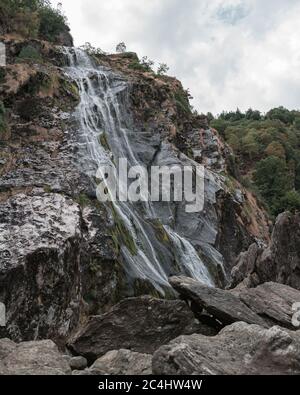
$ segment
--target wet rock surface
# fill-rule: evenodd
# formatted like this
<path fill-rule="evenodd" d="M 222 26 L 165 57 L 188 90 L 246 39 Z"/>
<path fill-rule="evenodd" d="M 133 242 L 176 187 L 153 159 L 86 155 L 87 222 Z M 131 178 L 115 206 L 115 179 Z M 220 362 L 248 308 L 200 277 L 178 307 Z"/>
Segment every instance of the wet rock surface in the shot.
<path fill-rule="evenodd" d="M 298 375 L 300 371 L 299 353 L 300 349 L 300 333 L 288 331 L 278 327 L 267 329 L 254 325 L 243 323 L 236 323 L 231 326 L 227 327 L 217 336 L 213 338 L 209 338 L 199 335 L 183 336 L 174 340 L 169 344 L 160 348 L 153 356 L 153 373 L 159 375 L 275 375 Z"/>
<path fill-rule="evenodd" d="M 184 302 L 180 301 L 172 301 L 155 299 L 150 297 L 142 297 L 138 298 L 131 298 L 123 301 L 106 314 L 92 317 L 70 341 L 68 346 L 75 354 L 84 356 L 90 361 L 94 361 L 108 352 L 123 348 L 132 350 L 136 352 L 150 354 L 154 352 L 157 348 L 183 333 L 191 333 L 190 331 L 195 319 L 192 313 Z"/>

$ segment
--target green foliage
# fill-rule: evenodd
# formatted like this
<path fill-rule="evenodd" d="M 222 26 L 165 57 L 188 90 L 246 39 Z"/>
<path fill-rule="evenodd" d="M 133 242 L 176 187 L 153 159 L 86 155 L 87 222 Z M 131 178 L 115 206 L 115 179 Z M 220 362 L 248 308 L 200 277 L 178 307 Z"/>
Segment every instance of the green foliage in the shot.
<path fill-rule="evenodd" d="M 183 90 L 178 90 L 174 95 L 179 112 L 183 112 L 185 114 L 190 114 L 191 112 L 191 105 L 190 107 L 188 92 L 182 91 Z"/>
<path fill-rule="evenodd" d="M 262 160 L 256 165 L 256 169 L 254 175 L 254 180 L 263 198 L 264 198 L 268 205 L 272 214 L 277 215 L 280 211 L 280 203 L 282 199 L 291 188 L 292 188 L 291 181 L 287 167 L 285 161 L 275 156 L 272 156 Z"/>
<path fill-rule="evenodd" d="M 85 193 L 82 193 L 77 197 L 76 202 L 81 206 L 79 207 L 84 208 L 90 205 L 91 203 L 90 199 L 88 197 Z"/>
<path fill-rule="evenodd" d="M 41 61 L 41 56 L 38 50 L 37 49 L 30 45 L 27 46 L 23 48 L 22 49 L 18 57 L 18 59 L 22 61 L 24 60 L 37 61 Z"/>
<path fill-rule="evenodd" d="M 282 106 L 269 111 L 266 115 L 262 115 L 259 111 L 250 109 L 244 113 L 238 109 L 234 112 L 224 112 L 218 117 L 210 122 L 210 126 L 218 130 L 221 135 L 232 148 L 237 159 L 237 163 L 241 173 L 240 181 L 247 180 L 247 187 L 258 191 L 268 206 L 272 214 L 276 214 L 292 206 L 291 202 L 292 198 L 295 206 L 300 188 L 300 111 L 288 111 Z M 291 191 L 296 191 L 292 195 Z"/>
<path fill-rule="evenodd" d="M 280 201 L 278 211 L 281 212 L 285 210 L 292 211 L 290 212 L 300 211 L 300 193 L 294 190 L 292 191 L 288 191 Z"/>
<path fill-rule="evenodd" d="M 81 46 L 81 49 L 85 51 L 91 56 L 96 56 L 105 55 L 106 53 L 100 48 L 95 47 L 90 44 L 92 43 L 86 42 L 85 44 Z"/>
<path fill-rule="evenodd" d="M 165 63 L 160 63 L 157 70 L 157 75 L 163 76 L 161 75 L 166 75 L 169 70 L 169 68 L 167 64 Z"/>
<path fill-rule="evenodd" d="M 279 107 L 269 111 L 266 115 L 266 118 L 274 120 L 279 120 L 284 123 L 286 124 L 290 124 L 294 122 L 295 118 L 295 116 L 292 112 L 288 110 L 283 107 Z"/>
<path fill-rule="evenodd" d="M 20 34 L 21 36 L 33 38 L 39 38 L 54 42 L 62 32 L 70 31 L 69 30 L 66 19 L 60 8 L 54 8 L 48 0 L 1 0 L 0 9 L 1 20 L 4 27 L 7 32 Z"/>
<path fill-rule="evenodd" d="M 40 38 L 50 41 L 54 42 L 61 32 L 69 31 L 67 25 L 66 18 L 59 8 L 55 10 L 48 2 L 44 2 L 44 3 L 39 9 L 40 24 L 39 33 Z"/>

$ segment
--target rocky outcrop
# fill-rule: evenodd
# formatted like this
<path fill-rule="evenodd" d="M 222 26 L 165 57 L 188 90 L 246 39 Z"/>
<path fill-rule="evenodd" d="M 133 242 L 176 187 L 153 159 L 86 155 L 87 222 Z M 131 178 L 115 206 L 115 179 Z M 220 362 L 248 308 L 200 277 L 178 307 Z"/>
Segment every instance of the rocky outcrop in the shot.
<path fill-rule="evenodd" d="M 59 353 L 57 346 L 51 340 L 46 340 L 38 342 L 28 342 L 17 344 L 7 339 L 0 340 L 0 375 L 67 375 L 71 374 L 71 370 L 63 355 Z"/>
<path fill-rule="evenodd" d="M 278 217 L 274 227 L 270 244 L 268 248 L 261 248 L 256 244 L 252 245 L 247 252 L 241 254 L 232 272 L 232 288 L 240 284 L 244 286 L 251 287 L 270 281 L 276 282 L 288 285 L 299 290 L 300 290 L 300 214 L 292 214 L 288 212 L 282 214 Z"/>
<path fill-rule="evenodd" d="M 287 328 L 291 330 L 295 330 L 292 319 L 294 314 L 293 305 L 300 301 L 300 291 L 284 285 L 270 282 L 251 289 L 242 287 L 231 291 L 227 291 L 214 288 L 210 288 L 192 279 L 183 277 L 175 277 L 170 279 L 171 284 L 181 296 L 184 299 L 192 303 L 192 309 L 197 318 L 201 321 L 208 322 L 210 326 L 218 328 L 221 323 L 223 327 L 232 323 L 242 321 L 251 324 L 256 324 L 266 327 L 271 327 L 275 325 Z M 207 313 L 212 318 L 208 321 Z"/>
<path fill-rule="evenodd" d="M 20 194 L 10 199 L 0 206 L 0 296 L 7 309 L 7 333 L 11 338 L 19 340 L 38 338 L 65 337 L 78 322 L 80 305 L 81 285 L 79 261 L 81 238 L 81 222 L 79 206 L 72 201 L 58 194 L 45 194 L 41 196 L 31 196 Z"/>
<path fill-rule="evenodd" d="M 292 319 L 295 312 L 293 309 L 293 304 L 300 302 L 300 291 L 284 285 L 270 282 L 261 285 L 255 288 L 242 288 L 234 290 L 234 294 L 254 312 L 264 319 L 270 326 L 277 325 L 294 330 L 293 321 Z"/>
<path fill-rule="evenodd" d="M 224 329 L 217 337 L 208 338 L 201 335 L 183 336 L 160 348 L 153 356 L 153 373 L 159 375 L 300 375 L 300 362 L 299 358 L 300 346 L 300 332 L 290 332 L 278 327 L 266 329 L 259 326 L 242 323 L 236 323 Z"/>
<path fill-rule="evenodd" d="M 176 300 L 172 301 L 155 299 L 150 297 L 140 297 L 138 298 L 131 298 L 123 301 L 117 305 L 110 311 L 104 315 L 91 317 L 78 333 L 71 339 L 68 346 L 75 354 L 84 356 L 90 361 L 94 361 L 108 352 L 125 348 L 140 353 L 152 354 L 157 348 L 183 333 L 191 333 L 195 330 L 194 321 L 194 317 L 192 313 L 184 302 Z"/>
<path fill-rule="evenodd" d="M 251 324 L 266 325 L 265 321 L 255 313 L 235 295 L 220 289 L 208 287 L 192 279 L 184 277 L 175 277 L 170 279 L 170 283 L 183 298 L 193 302 L 194 309 L 197 314 L 197 316 L 201 321 L 201 314 L 203 310 L 212 316 L 224 326 L 229 325 L 235 322 L 243 321 Z"/>
<path fill-rule="evenodd" d="M 117 351 L 111 351 L 106 354 L 102 357 L 95 361 L 95 363 L 85 372 L 94 375 L 152 375 L 152 355 L 133 352 L 129 350 L 122 349 Z"/>

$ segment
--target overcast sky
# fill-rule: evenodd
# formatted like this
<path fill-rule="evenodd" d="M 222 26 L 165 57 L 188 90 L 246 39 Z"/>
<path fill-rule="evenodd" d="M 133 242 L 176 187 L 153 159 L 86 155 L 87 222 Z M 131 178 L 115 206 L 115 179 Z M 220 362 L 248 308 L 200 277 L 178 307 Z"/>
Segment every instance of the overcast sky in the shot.
<path fill-rule="evenodd" d="M 218 113 L 224 110 L 255 108 L 264 111 L 276 106 L 283 105 L 289 108 L 300 109 L 300 0 L 60 0 L 68 18 L 76 46 L 88 42 L 109 52 L 113 52 L 117 43 L 124 41 L 127 45 L 128 50 L 137 52 L 141 56 L 145 55 L 158 62 L 166 62 L 170 67 L 169 74 L 181 80 L 185 88 L 189 88 L 194 98 L 193 104 L 198 111 Z M 53 4 L 59 3 L 53 0 Z"/>

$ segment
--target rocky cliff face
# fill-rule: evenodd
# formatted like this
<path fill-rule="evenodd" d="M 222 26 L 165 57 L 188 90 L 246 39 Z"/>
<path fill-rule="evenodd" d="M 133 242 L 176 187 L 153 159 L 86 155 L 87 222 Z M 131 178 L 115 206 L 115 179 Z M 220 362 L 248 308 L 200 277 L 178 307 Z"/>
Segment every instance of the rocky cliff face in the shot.
<path fill-rule="evenodd" d="M 61 48 L 36 40 L 17 40 L 8 38 L 4 39 L 7 49 L 8 63 L 6 68 L 1 68 L 1 99 L 5 108 L 5 129 L 1 131 L 0 170 L 0 299 L 7 307 L 7 328 L 3 332 L 14 340 L 28 340 L 50 338 L 63 342 L 74 329 L 90 315 L 104 312 L 124 297 L 158 293 L 146 278 L 135 276 L 129 280 L 125 265 L 120 253 L 120 244 L 129 242 L 115 232 L 118 220 L 107 207 L 97 201 L 95 194 L 95 181 L 86 167 L 87 162 L 94 171 L 95 164 L 80 140 L 76 110 L 80 98 L 77 84 L 65 71 L 68 61 Z M 126 111 L 130 112 L 133 134 L 131 138 L 133 150 L 145 166 L 168 164 L 193 160 L 206 166 L 206 200 L 204 212 L 191 216 L 186 215 L 180 206 L 174 204 L 168 212 L 164 206 L 157 207 L 159 221 L 152 227 L 166 252 L 169 262 L 173 263 L 171 240 L 165 234 L 163 226 L 172 224 L 173 228 L 193 246 L 219 286 L 225 287 L 229 280 L 229 274 L 239 253 L 245 250 L 256 240 L 266 242 L 268 238 L 267 219 L 253 196 L 236 182 L 230 175 L 231 151 L 222 141 L 215 130 L 209 129 L 205 119 L 191 113 L 186 93 L 177 79 L 133 69 L 136 57 L 133 53 L 93 58 L 95 66 L 112 70 L 116 85 L 120 78 L 126 85 Z M 176 264 L 166 275 L 182 274 Z M 24 55 L 28 49 L 32 56 Z M 104 144 L 103 137 L 99 144 Z"/>
<path fill-rule="evenodd" d="M 187 93 L 176 79 L 158 75 L 141 68 L 135 54 L 86 56 L 82 51 L 61 48 L 36 40 L 13 39 L 5 36 L 9 64 L 0 70 L 0 96 L 2 121 L 0 131 L 0 302 L 7 306 L 7 326 L 0 329 L 0 343 L 0 374 L 61 374 L 92 375 L 96 374 L 295 374 L 299 373 L 299 333 L 293 323 L 293 304 L 300 301 L 299 284 L 299 216 L 286 213 L 279 217 L 270 240 L 268 219 L 253 195 L 236 181 L 231 149 L 222 141 L 217 132 L 209 127 L 205 118 L 191 113 Z M 130 162 L 146 166 L 200 163 L 205 166 L 205 207 L 201 213 L 188 215 L 180 203 L 156 204 L 149 210 L 139 205 L 114 206 L 98 202 L 96 195 L 97 180 L 95 176 L 100 160 L 114 161 L 126 153 Z"/>

